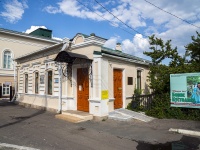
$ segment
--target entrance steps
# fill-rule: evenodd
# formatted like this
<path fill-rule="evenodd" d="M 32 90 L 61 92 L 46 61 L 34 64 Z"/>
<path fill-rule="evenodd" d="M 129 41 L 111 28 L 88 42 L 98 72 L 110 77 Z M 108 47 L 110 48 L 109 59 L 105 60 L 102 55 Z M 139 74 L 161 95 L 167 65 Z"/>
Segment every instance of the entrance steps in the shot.
<path fill-rule="evenodd" d="M 109 113 L 109 114 L 108 118 L 121 121 L 128 121 L 132 119 L 140 120 L 141 121 L 145 122 L 149 122 L 153 120 L 155 118 L 146 115 L 142 113 L 137 113 L 139 112 L 132 111 L 122 108 L 118 109 L 117 109 Z"/>
<path fill-rule="evenodd" d="M 93 119 L 93 115 L 90 114 L 86 112 L 72 110 L 68 110 L 66 111 L 62 111 L 62 114 L 59 114 L 55 116 L 56 118 L 68 121 L 74 123 L 78 123 L 86 121 L 91 120 Z"/>

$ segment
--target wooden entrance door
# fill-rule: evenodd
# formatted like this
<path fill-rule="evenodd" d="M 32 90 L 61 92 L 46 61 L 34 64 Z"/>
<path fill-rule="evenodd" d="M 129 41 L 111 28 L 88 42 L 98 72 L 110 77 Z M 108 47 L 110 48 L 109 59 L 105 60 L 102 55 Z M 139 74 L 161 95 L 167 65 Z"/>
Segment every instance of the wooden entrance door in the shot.
<path fill-rule="evenodd" d="M 115 69 L 113 74 L 114 74 L 113 80 L 114 86 L 114 99 L 115 97 L 114 104 L 114 109 L 122 108 L 123 107 L 123 103 L 122 99 L 123 95 L 122 80 L 122 70 Z"/>
<path fill-rule="evenodd" d="M 78 68 L 77 71 L 77 110 L 82 111 L 89 112 L 89 100 L 88 102 L 89 96 L 89 82 L 88 69 L 86 68 Z"/>

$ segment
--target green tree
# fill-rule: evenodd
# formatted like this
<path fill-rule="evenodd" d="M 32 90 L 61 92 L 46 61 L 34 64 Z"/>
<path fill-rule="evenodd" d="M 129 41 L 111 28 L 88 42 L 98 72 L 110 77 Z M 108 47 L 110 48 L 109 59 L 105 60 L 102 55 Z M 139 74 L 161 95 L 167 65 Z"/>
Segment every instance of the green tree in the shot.
<path fill-rule="evenodd" d="M 200 35 L 197 31 L 196 34 L 197 32 L 197 37 L 193 36 L 191 37 L 192 41 L 192 43 L 191 43 L 186 46 L 187 54 L 191 57 L 191 61 L 189 62 L 196 62 L 200 63 Z"/>
<path fill-rule="evenodd" d="M 199 66 L 200 62 L 200 34 L 197 32 L 196 31 L 197 35 L 196 37 L 194 36 L 191 37 L 192 41 L 192 42 L 185 46 L 187 55 L 191 58 L 190 59 L 189 64 L 190 62 L 198 73 L 200 70 L 200 64 Z"/>
<path fill-rule="evenodd" d="M 155 93 L 164 93 L 169 92 L 170 84 L 170 74 L 175 73 L 184 72 L 187 70 L 184 65 L 185 61 L 185 57 L 179 56 L 177 49 L 177 47 L 173 48 L 172 48 L 171 44 L 171 40 L 169 40 L 166 42 L 165 42 L 160 38 L 155 37 L 155 35 L 149 37 L 150 49 L 152 51 L 148 52 L 144 52 L 144 54 L 151 57 L 152 59 L 152 65 L 150 65 L 149 80 L 151 81 L 150 84 L 150 88 L 152 88 Z M 161 64 L 165 59 L 169 59 L 170 60 L 169 65 Z"/>
<path fill-rule="evenodd" d="M 196 109 L 180 108 L 171 108 L 170 105 L 170 74 L 181 73 L 185 73 L 196 72 L 200 71 L 199 67 L 200 57 L 200 34 L 197 33 L 197 37 L 192 36 L 192 40 L 194 41 L 186 46 L 187 51 L 186 51 L 184 56 L 180 56 L 177 50 L 177 47 L 173 48 L 172 48 L 171 44 L 171 40 L 168 40 L 165 42 L 160 38 L 155 37 L 155 35 L 149 37 L 150 48 L 151 52 L 144 52 L 145 55 L 150 56 L 152 60 L 152 64 L 150 65 L 150 69 L 148 78 L 150 81 L 150 88 L 154 90 L 153 91 L 155 95 L 152 106 L 152 109 L 146 112 L 149 115 L 154 116 L 160 118 L 168 118 L 187 119 L 200 120 L 200 110 Z M 162 62 L 167 59 L 169 60 L 169 64 L 168 65 L 162 64 Z M 186 61 L 187 57 L 191 58 L 191 61 Z"/>

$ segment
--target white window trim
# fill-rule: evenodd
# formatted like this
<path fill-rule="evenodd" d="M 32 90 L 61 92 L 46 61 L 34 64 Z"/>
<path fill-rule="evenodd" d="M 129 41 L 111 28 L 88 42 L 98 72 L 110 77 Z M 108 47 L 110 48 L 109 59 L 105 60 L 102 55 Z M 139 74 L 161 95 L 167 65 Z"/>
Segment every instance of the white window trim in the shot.
<path fill-rule="evenodd" d="M 34 81 L 33 79 L 34 83 L 33 89 L 34 88 L 33 90 L 35 94 L 40 94 L 39 93 L 39 85 L 40 83 L 39 84 L 40 80 L 39 76 L 40 78 L 39 71 L 35 71 L 34 74 L 33 78 L 34 76 Z M 36 73 L 38 73 L 38 80 L 37 78 L 38 82 L 38 92 L 36 93 L 36 83 L 35 85 L 36 81 Z"/>
<path fill-rule="evenodd" d="M 4 94 L 3 91 L 4 87 L 4 83 L 2 83 L 2 96 L 6 96 L 10 95 L 10 85 L 7 87 L 5 88 L 8 89 L 8 94 Z"/>
<path fill-rule="evenodd" d="M 24 73 L 24 93 L 29 93 L 28 88 L 28 86 L 29 82 L 27 78 L 27 86 L 26 83 L 26 74 L 28 78 L 29 78 L 29 77 L 28 73 Z M 27 92 L 26 90 L 27 87 Z"/>
<path fill-rule="evenodd" d="M 1 62 L 0 67 L 5 70 L 13 70 L 13 65 L 14 61 L 13 63 L 14 54 L 13 51 L 7 48 L 8 49 L 4 49 L 1 54 L 2 61 Z M 4 53 L 7 51 L 9 51 L 11 55 L 11 67 L 9 68 L 4 68 Z"/>

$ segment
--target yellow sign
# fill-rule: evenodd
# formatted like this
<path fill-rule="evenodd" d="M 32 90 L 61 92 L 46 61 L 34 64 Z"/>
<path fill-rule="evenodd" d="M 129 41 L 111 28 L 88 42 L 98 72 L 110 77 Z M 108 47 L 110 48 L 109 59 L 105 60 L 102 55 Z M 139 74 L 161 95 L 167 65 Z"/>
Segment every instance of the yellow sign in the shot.
<path fill-rule="evenodd" d="M 108 99 L 108 90 L 102 90 L 101 95 L 102 100 Z"/>

